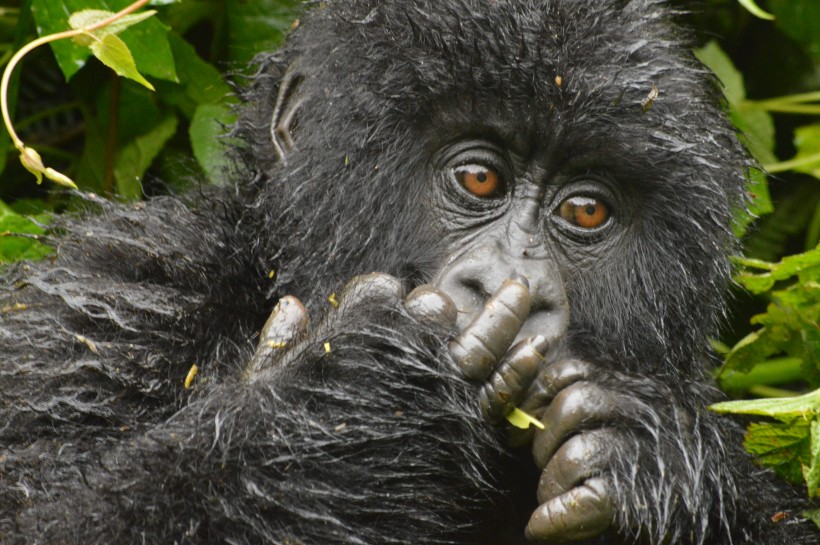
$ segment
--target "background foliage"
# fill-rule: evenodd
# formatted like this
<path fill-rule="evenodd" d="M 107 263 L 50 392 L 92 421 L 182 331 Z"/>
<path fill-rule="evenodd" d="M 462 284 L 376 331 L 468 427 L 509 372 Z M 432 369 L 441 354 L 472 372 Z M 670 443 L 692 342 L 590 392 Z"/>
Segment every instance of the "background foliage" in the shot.
<path fill-rule="evenodd" d="M 732 118 L 744 135 L 747 145 L 769 175 L 759 171 L 750 172 L 751 208 L 757 219 L 739 213 L 737 228 L 744 236 L 744 258 L 738 258 L 738 287 L 722 339 L 713 344 L 726 361 L 716 374 L 720 383 L 732 396 L 776 398 L 759 402 L 722 405 L 721 410 L 757 414 L 768 418 L 749 427 L 746 447 L 787 479 L 806 483 L 808 495 L 820 494 L 820 335 L 820 17 L 818 0 L 769 0 L 758 4 L 776 17 L 772 22 L 754 17 L 735 0 L 671 0 L 684 11 L 680 17 L 694 32 L 698 55 L 721 79 Z M 256 52 L 275 48 L 292 25 L 298 24 L 299 0 L 158 0 L 150 4 L 159 14 L 121 33 L 141 72 L 156 89 L 156 93 L 115 74 L 90 55 L 88 48 L 64 41 L 33 51 L 13 75 L 9 96 L 16 128 L 25 142 L 39 151 L 46 163 L 71 176 L 81 188 L 128 201 L 201 183 L 221 184 L 225 127 L 231 123 L 231 88 L 225 72 L 240 80 Z M 1 132 L 0 151 L 0 262 L 42 258 L 52 251 L 35 240 L 52 213 L 68 211 L 75 205 L 70 194 L 48 185 L 38 186 L 20 165 L 6 133 Z M 22 4 L 0 0 L 0 66 L 6 64 L 16 50 L 37 37 L 67 29 L 70 14 L 85 9 L 117 11 L 129 4 L 129 0 L 24 0 Z M 776 397 L 814 391 L 805 397 L 783 401 Z"/>

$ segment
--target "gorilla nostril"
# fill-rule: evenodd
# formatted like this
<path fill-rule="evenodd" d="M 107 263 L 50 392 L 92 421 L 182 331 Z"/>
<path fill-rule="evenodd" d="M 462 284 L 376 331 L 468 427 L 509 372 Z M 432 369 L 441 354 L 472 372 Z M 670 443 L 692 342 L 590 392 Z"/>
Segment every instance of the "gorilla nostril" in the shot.
<path fill-rule="evenodd" d="M 466 278 L 462 280 L 462 284 L 472 295 L 477 296 L 481 303 L 482 303 L 489 299 L 492 294 L 486 290 L 485 284 L 478 279 L 474 278 Z"/>

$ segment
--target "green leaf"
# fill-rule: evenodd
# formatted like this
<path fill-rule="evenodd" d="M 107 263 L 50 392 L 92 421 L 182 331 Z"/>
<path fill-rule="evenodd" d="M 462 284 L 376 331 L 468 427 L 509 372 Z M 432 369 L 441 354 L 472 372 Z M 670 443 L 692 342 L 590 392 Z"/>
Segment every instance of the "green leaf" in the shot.
<path fill-rule="evenodd" d="M 44 230 L 40 224 L 48 222 L 50 218 L 50 214 L 38 214 L 31 218 L 16 213 L 4 202 L 0 200 L 0 263 L 5 263 L 27 259 L 38 260 L 52 253 L 52 248 L 35 240 L 29 238 L 15 237 L 14 233 L 20 233 L 36 235 L 43 234 Z"/>
<path fill-rule="evenodd" d="M 114 173 L 119 196 L 126 200 L 139 200 L 142 196 L 142 190 L 140 179 L 167 142 L 176 133 L 178 122 L 176 116 L 169 116 L 143 135 L 136 138 L 123 147 L 118 154 L 115 164 Z"/>
<path fill-rule="evenodd" d="M 733 368 L 724 368 L 716 376 L 722 390 L 730 392 L 744 392 L 756 385 L 776 385 L 797 382 L 803 379 L 803 369 L 804 363 L 803 359 L 794 357 L 772 359 L 758 363 L 747 372 L 740 372 Z"/>
<path fill-rule="evenodd" d="M 212 2 L 192 1 L 180 1 L 171 6 L 163 11 L 162 20 L 179 35 L 185 35 L 190 28 L 202 23 L 217 26 L 220 21 L 224 21 L 223 3 Z M 215 37 L 212 45 L 215 45 L 221 41 L 219 38 Z"/>
<path fill-rule="evenodd" d="M 767 265 L 769 272 L 761 274 L 754 274 L 743 271 L 735 277 L 745 288 L 753 293 L 764 293 L 772 289 L 775 282 L 785 280 L 796 275 L 813 272 L 820 276 L 820 247 L 803 253 L 783 258 L 780 263 Z M 764 262 L 746 259 L 738 259 L 738 263 L 747 267 L 761 268 Z"/>
<path fill-rule="evenodd" d="M 177 80 L 173 59 L 167 39 L 168 29 L 155 16 L 123 31 L 119 36 L 125 42 L 142 74 L 156 78 L 171 81 Z M 63 31 L 70 28 L 69 17 L 72 13 L 92 9 L 110 12 L 117 12 L 130 4 L 132 0 L 39 0 L 33 2 L 31 10 L 40 36 Z M 50 44 L 60 67 L 66 79 L 70 79 L 86 62 L 91 53 L 87 47 L 80 46 L 70 40 L 59 40 Z"/>
<path fill-rule="evenodd" d="M 196 104 L 203 104 L 223 102 L 227 99 L 235 102 L 231 89 L 223 78 L 222 72 L 199 57 L 191 45 L 178 36 L 172 35 L 170 37 L 174 55 L 181 68 L 180 82 L 184 85 L 186 94 Z"/>
<path fill-rule="evenodd" d="M 222 185 L 226 182 L 225 170 L 227 166 L 225 127 L 234 121 L 235 117 L 229 107 L 223 104 L 202 104 L 197 108 L 190 125 L 189 132 L 193 152 L 195 157 L 206 173 L 212 184 Z"/>
<path fill-rule="evenodd" d="M 799 417 L 809 418 L 820 413 L 820 388 L 805 395 L 787 398 L 730 401 L 714 404 L 709 407 L 713 411 L 720 413 L 745 414 L 769 416 L 780 419 Z"/>
<path fill-rule="evenodd" d="M 788 192 L 781 192 L 778 198 L 777 206 L 771 214 L 759 221 L 745 241 L 745 250 L 748 255 L 771 262 L 779 259 L 788 252 L 793 241 L 805 233 L 806 225 L 810 222 L 815 210 L 820 208 L 820 193 L 817 185 L 808 180 L 807 183 L 795 184 L 788 184 Z M 808 246 L 812 249 L 817 243 Z"/>
<path fill-rule="evenodd" d="M 775 142 L 775 126 L 771 114 L 762 110 L 746 108 L 741 104 L 733 107 L 729 117 L 740 132 L 740 138 L 743 143 L 760 163 L 767 164 L 776 162 L 777 158 L 774 152 Z"/>
<path fill-rule="evenodd" d="M 101 156 L 106 148 L 107 136 L 105 128 L 97 117 L 84 113 L 84 135 L 82 153 L 77 164 L 75 177 L 79 185 L 85 189 L 100 193 L 110 190 L 105 186 L 105 164 Z"/>
<path fill-rule="evenodd" d="M 229 60 L 246 65 L 261 51 L 272 51 L 282 42 L 286 33 L 302 9 L 302 0 L 256 0 L 252 2 L 245 0 L 226 0 L 224 9 L 227 18 L 229 37 Z"/>
<path fill-rule="evenodd" d="M 778 280 L 783 280 L 795 275 L 815 269 L 820 268 L 820 247 L 803 253 L 785 257 L 776 266 L 772 274 Z"/>
<path fill-rule="evenodd" d="M 820 62 L 820 2 L 813 0 L 767 0 L 768 9 L 776 16 L 775 24 L 782 32 L 804 45 L 806 50 L 816 62 Z"/>
<path fill-rule="evenodd" d="M 795 130 L 794 142 L 797 152 L 793 160 L 800 160 L 814 158 L 813 161 L 795 167 L 795 170 L 810 174 L 816 178 L 820 179 L 820 123 L 800 127 Z"/>
<path fill-rule="evenodd" d="M 746 95 L 744 83 L 742 74 L 735 68 L 731 60 L 715 41 L 711 41 L 703 47 L 695 51 L 696 57 L 712 71 L 719 79 L 723 85 L 723 91 L 730 105 L 738 105 L 745 99 Z"/>
<path fill-rule="evenodd" d="M 808 488 L 809 496 L 814 497 L 820 494 L 820 420 L 815 419 L 811 424 L 810 456 L 809 464 L 803 468 L 804 477 Z"/>
<path fill-rule="evenodd" d="M 804 511 L 802 514 L 806 517 L 811 520 L 820 528 L 820 509 L 816 509 L 812 510 Z"/>
<path fill-rule="evenodd" d="M 730 106 L 730 118 L 740 133 L 740 139 L 758 161 L 765 164 L 777 161 L 774 153 L 775 143 L 775 128 L 772 116 L 768 113 L 759 109 L 744 108 L 746 93 L 743 75 L 736 68 L 729 57 L 715 41 L 710 41 L 707 45 L 695 51 L 696 56 L 716 75 L 723 85 L 723 91 Z M 773 207 L 769 193 L 766 175 L 757 169 L 752 169 L 749 173 L 750 184 L 749 189 L 752 199 L 748 213 L 738 212 L 733 229 L 738 236 L 744 234 L 753 218 L 772 213 Z"/>
<path fill-rule="evenodd" d="M 105 26 L 93 31 L 95 36 L 101 37 L 106 34 L 118 34 L 124 30 L 153 16 L 157 12 L 152 10 L 141 12 L 128 14 Z M 72 29 L 84 29 L 101 22 L 115 15 L 114 11 L 87 9 L 72 14 L 69 18 L 69 24 Z"/>
<path fill-rule="evenodd" d="M 749 182 L 748 191 L 751 198 L 751 202 L 748 207 L 748 212 L 740 211 L 735 214 L 735 222 L 733 229 L 736 236 L 741 237 L 746 233 L 749 226 L 754 220 L 762 216 L 770 214 L 775 210 L 772 203 L 766 174 L 762 171 L 756 168 L 751 168 L 748 173 L 748 178 Z"/>
<path fill-rule="evenodd" d="M 120 36 L 127 44 L 141 73 L 159 79 L 174 82 L 178 81 L 174 59 L 168 41 L 169 28 L 162 23 L 158 18 L 153 17 L 122 32 Z M 120 2 L 125 5 L 129 4 L 130 0 Z"/>
<path fill-rule="evenodd" d="M 103 36 L 100 41 L 95 41 L 90 47 L 95 56 L 104 64 L 115 71 L 119 75 L 133 80 L 141 84 L 149 89 L 154 90 L 154 88 L 137 70 L 135 63 L 130 51 L 125 43 L 118 37 L 112 34 Z"/>
<path fill-rule="evenodd" d="M 111 97 L 111 85 L 106 86 L 97 96 L 94 104 L 97 114 L 97 118 L 103 127 L 109 127 L 111 122 L 109 118 L 112 98 L 119 101 L 120 106 L 117 113 L 117 118 L 115 123 L 117 130 L 116 142 L 125 143 L 143 134 L 151 127 L 163 120 L 167 115 L 166 110 L 161 103 L 161 97 L 143 86 L 129 80 L 122 80 L 118 96 Z"/>
<path fill-rule="evenodd" d="M 750 274 L 743 272 L 736 276 L 737 281 L 748 291 L 754 294 L 760 294 L 771 290 L 775 283 L 775 279 L 771 273 L 759 274 Z"/>
<path fill-rule="evenodd" d="M 774 326 L 761 328 L 750 333 L 736 344 L 726 358 L 725 368 L 741 372 L 747 372 L 770 357 L 784 351 L 785 346 L 789 339 L 788 332 L 782 327 Z"/>
<path fill-rule="evenodd" d="M 799 418 L 787 423 L 776 422 L 772 423 L 752 423 L 748 428 L 744 440 L 744 446 L 748 452 L 756 456 L 760 464 L 773 469 L 782 477 L 796 484 L 802 482 L 804 477 L 803 468 L 810 460 L 809 448 L 810 440 L 810 423 Z"/>

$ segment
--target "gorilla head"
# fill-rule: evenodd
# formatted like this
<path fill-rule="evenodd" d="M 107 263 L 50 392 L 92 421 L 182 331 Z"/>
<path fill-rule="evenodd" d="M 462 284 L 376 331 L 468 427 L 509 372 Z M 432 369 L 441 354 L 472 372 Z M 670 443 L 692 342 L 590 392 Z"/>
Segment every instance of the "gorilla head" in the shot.
<path fill-rule="evenodd" d="M 451 294 L 463 311 L 459 326 L 513 272 L 529 277 L 536 301 L 528 333 L 545 326 L 538 322 L 567 298 L 572 305 L 570 334 L 584 351 L 624 367 L 689 373 L 705 345 L 705 333 L 713 331 L 727 277 L 726 255 L 734 243 L 728 229 L 732 210 L 741 205 L 746 158 L 719 107 L 713 82 L 682 43 L 668 13 L 656 2 L 567 2 L 351 2 L 318 7 L 291 36 L 286 48 L 268 61 L 254 87 L 240 132 L 251 145 L 245 152 L 266 210 L 278 210 L 283 199 L 304 216 L 295 220 L 316 252 L 283 260 L 284 282 L 297 275 L 291 268 L 329 273 L 305 299 L 323 299 L 352 272 L 383 271 L 416 281 L 433 281 Z M 269 240 L 266 257 L 281 253 L 281 240 Z M 481 176 L 492 178 L 487 187 L 467 184 Z M 658 96 L 647 109 L 647 97 L 654 91 Z M 271 221 L 280 226 L 283 218 L 272 214 Z"/>

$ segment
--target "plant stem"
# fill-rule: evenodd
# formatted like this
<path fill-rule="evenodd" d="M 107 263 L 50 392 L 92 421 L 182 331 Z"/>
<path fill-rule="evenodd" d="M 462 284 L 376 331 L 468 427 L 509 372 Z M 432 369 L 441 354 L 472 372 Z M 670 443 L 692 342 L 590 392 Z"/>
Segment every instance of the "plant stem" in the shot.
<path fill-rule="evenodd" d="M 797 394 L 793 391 L 761 385 L 750 387 L 749 394 L 763 398 L 784 398 L 795 397 Z"/>
<path fill-rule="evenodd" d="M 786 357 L 760 363 L 745 373 L 732 370 L 726 370 L 717 377 L 722 389 L 730 391 L 743 391 L 755 386 L 769 386 L 799 381 L 803 375 L 803 360 L 795 357 Z"/>
<path fill-rule="evenodd" d="M 753 109 L 771 112 L 810 115 L 820 115 L 820 104 L 803 104 L 795 102 L 786 102 L 778 100 L 773 100 L 769 101 L 762 101 L 758 102 L 750 101 L 744 101 L 741 105 L 741 109 Z"/>
<path fill-rule="evenodd" d="M 782 172 L 796 169 L 800 167 L 820 162 L 820 153 L 798 158 L 794 158 L 789 160 L 770 164 L 764 166 L 767 172 L 772 173 Z M 820 164 L 818 166 L 820 169 Z"/>
<path fill-rule="evenodd" d="M 802 93 L 798 94 L 786 95 L 779 97 L 755 101 L 746 101 L 754 104 L 779 103 L 790 103 L 794 104 L 798 103 L 815 102 L 820 101 L 820 91 L 814 91 L 812 92 Z"/>
<path fill-rule="evenodd" d="M 5 69 L 0 84 L 0 111 L 5 125 L 15 147 L 22 153 L 25 146 L 13 128 L 8 109 L 7 93 L 11 75 L 15 67 L 24 56 L 39 46 L 58 40 L 71 38 L 83 34 L 87 34 L 110 24 L 147 4 L 150 0 L 137 0 L 137 1 L 106 19 L 82 29 L 73 29 L 41 37 L 25 45 L 12 57 Z"/>

